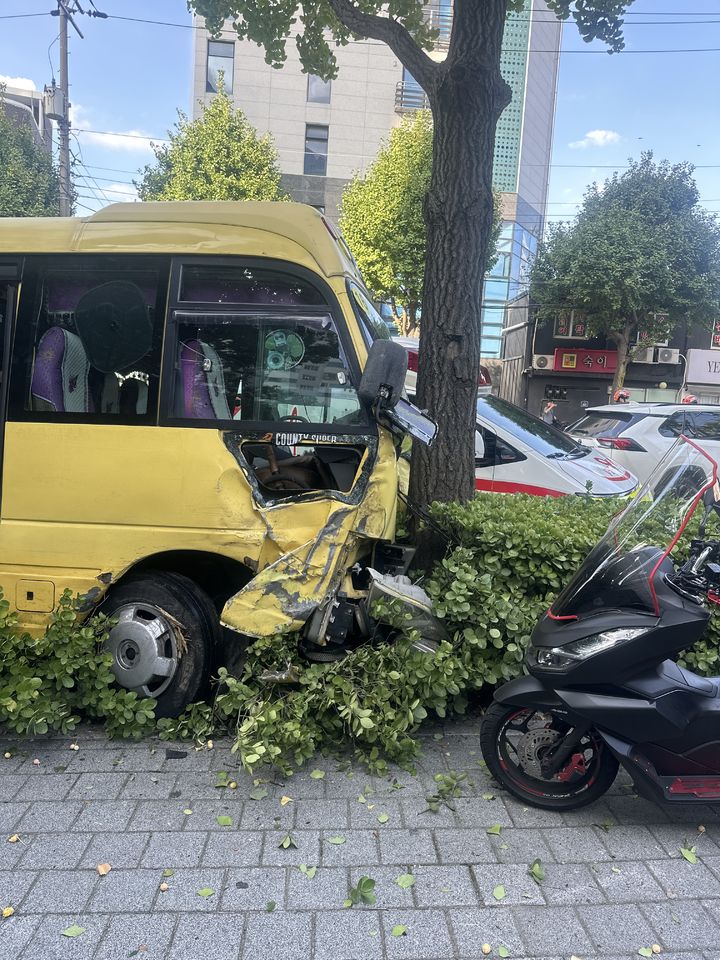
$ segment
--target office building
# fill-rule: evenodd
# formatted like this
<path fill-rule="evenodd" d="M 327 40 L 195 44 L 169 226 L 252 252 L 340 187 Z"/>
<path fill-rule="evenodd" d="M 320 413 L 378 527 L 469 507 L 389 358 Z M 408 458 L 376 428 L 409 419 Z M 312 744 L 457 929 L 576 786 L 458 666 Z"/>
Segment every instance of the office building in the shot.
<path fill-rule="evenodd" d="M 356 171 L 364 172 L 373 161 L 389 132 L 410 112 L 428 107 L 423 91 L 385 43 L 362 39 L 335 49 L 339 70 L 337 79 L 328 82 L 303 74 L 294 41 L 287 43 L 287 61 L 280 71 L 265 64 L 263 50 L 248 40 L 239 41 L 229 28 L 216 41 L 203 29 L 195 30 L 193 100 L 194 117 L 217 90 L 220 73 L 236 104 L 260 133 L 270 132 L 274 139 L 286 188 L 295 200 L 311 204 L 336 218 L 343 188 Z M 494 161 L 494 184 L 501 193 L 504 221 L 498 259 L 486 281 L 482 308 L 482 355 L 499 357 L 505 305 L 522 290 L 526 267 L 542 231 L 547 196 L 557 82 L 561 26 L 543 0 L 526 0 L 524 11 L 508 16 L 501 64 L 503 75 L 512 87 L 513 97 L 498 123 Z M 446 54 L 452 23 L 452 4 L 444 1 L 427 7 L 428 17 L 439 33 L 432 56 L 440 61 Z"/>

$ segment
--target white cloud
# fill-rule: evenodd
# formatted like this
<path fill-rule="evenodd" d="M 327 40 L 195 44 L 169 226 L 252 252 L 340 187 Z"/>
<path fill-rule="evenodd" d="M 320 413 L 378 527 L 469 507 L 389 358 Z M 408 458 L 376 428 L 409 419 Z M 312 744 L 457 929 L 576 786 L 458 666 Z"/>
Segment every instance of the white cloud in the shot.
<path fill-rule="evenodd" d="M 130 202 L 138 199 L 137 191 L 133 184 L 118 182 L 108 185 L 110 186 L 101 185 L 102 191 L 113 202 Z"/>
<path fill-rule="evenodd" d="M 70 122 L 80 139 L 81 144 L 90 143 L 116 150 L 122 150 L 128 152 L 140 152 L 144 153 L 150 150 L 153 139 L 143 131 L 136 129 L 121 131 L 97 131 L 83 106 L 72 104 L 70 108 Z"/>
<path fill-rule="evenodd" d="M 0 75 L 0 84 L 13 88 L 34 91 L 37 89 L 36 84 L 30 79 L 22 77 L 15 77 Z"/>
<path fill-rule="evenodd" d="M 588 131 L 583 139 L 569 143 L 570 149 L 584 149 L 590 147 L 605 147 L 617 143 L 622 139 L 620 135 L 617 131 L 599 129 Z"/>

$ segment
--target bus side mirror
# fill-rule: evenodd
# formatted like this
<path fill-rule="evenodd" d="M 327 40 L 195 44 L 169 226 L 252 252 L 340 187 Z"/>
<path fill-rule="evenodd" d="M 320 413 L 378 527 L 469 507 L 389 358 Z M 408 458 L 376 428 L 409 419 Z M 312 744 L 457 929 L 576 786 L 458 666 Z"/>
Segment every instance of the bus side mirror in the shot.
<path fill-rule="evenodd" d="M 373 406 L 379 404 L 382 409 L 389 410 L 393 409 L 401 398 L 403 393 L 408 363 L 407 352 L 403 346 L 391 340 L 375 340 L 371 346 L 359 385 L 358 392 L 361 400 Z"/>

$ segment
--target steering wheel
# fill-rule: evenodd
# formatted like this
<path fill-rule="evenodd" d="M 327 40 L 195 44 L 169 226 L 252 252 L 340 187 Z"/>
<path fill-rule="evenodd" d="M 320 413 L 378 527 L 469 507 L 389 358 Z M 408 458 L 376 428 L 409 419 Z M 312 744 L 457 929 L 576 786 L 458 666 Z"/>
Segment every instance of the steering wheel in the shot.
<path fill-rule="evenodd" d="M 288 415 L 280 417 L 279 420 L 282 422 L 299 422 L 308 423 L 310 422 L 308 418 L 296 414 L 294 415 Z"/>

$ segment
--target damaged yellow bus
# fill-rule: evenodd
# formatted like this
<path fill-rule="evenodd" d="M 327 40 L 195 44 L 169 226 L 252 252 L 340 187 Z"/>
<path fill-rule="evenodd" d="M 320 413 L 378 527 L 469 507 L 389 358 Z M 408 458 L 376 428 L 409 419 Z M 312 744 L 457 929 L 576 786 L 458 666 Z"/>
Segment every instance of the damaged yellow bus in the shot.
<path fill-rule="evenodd" d="M 334 659 L 365 636 L 369 584 L 403 570 L 406 552 L 394 546 L 397 436 L 403 429 L 430 441 L 435 428 L 400 397 L 407 362 L 402 348 L 390 341 L 343 240 L 315 209 L 292 203 L 171 202 L 112 205 L 86 218 L 3 220 L 0 226 L 0 300 L 3 422 L 0 527 L 0 587 L 30 633 L 42 631 L 65 588 L 80 596 L 83 610 L 101 609 L 117 620 L 108 640 L 119 684 L 158 701 L 157 715 L 174 716 L 203 692 L 211 672 L 221 663 L 236 669 L 248 640 L 290 629 L 301 630 L 301 645 L 310 659 Z"/>

